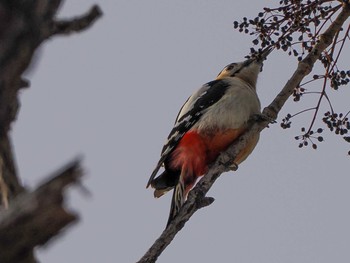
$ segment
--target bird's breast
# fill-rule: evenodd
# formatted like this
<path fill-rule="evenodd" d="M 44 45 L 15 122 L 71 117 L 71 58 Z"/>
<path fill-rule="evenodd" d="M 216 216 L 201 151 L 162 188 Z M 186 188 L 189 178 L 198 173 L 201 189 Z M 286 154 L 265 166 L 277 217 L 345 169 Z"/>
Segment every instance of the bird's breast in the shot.
<path fill-rule="evenodd" d="M 260 113 L 260 102 L 255 91 L 246 86 L 238 86 L 236 85 L 229 88 L 224 96 L 215 104 L 208 108 L 201 118 L 191 129 L 196 130 L 201 133 L 205 133 L 212 130 L 221 130 L 223 131 L 231 129 L 239 129 L 246 125 L 248 121 L 252 115 Z"/>

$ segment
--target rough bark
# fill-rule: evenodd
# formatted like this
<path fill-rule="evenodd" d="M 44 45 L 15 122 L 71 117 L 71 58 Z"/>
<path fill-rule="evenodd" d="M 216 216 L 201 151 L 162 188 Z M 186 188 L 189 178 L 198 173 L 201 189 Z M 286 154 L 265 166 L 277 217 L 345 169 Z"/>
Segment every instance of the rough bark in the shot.
<path fill-rule="evenodd" d="M 33 192 L 28 192 L 21 184 L 18 176 L 14 154 L 9 133 L 13 122 L 19 112 L 18 90 L 29 86 L 29 82 L 21 77 L 23 72 L 29 67 L 36 49 L 47 39 L 55 35 L 67 35 L 73 32 L 78 32 L 89 28 L 102 14 L 98 6 L 94 6 L 85 15 L 69 20 L 62 21 L 56 18 L 57 11 L 63 0 L 31 0 L 21 1 L 5 0 L 0 2 L 0 187 L 2 208 L 8 207 L 8 209 L 0 209 L 0 262 L 36 262 L 33 253 L 33 248 L 37 245 L 41 245 L 58 233 L 60 229 L 75 220 L 77 216 L 66 211 L 63 207 L 63 188 L 67 185 L 76 182 L 80 175 L 78 161 L 72 164 L 58 176 Z"/>
<path fill-rule="evenodd" d="M 150 263 L 155 262 L 160 255 L 171 242 L 177 233 L 183 228 L 185 224 L 197 210 L 212 203 L 215 199 L 205 196 L 218 177 L 224 172 L 228 171 L 228 168 L 237 155 L 245 146 L 250 139 L 257 133 L 259 133 L 268 126 L 269 122 L 276 119 L 279 112 L 292 93 L 294 89 L 311 71 L 321 52 L 327 48 L 331 44 L 334 37 L 341 28 L 350 15 L 350 3 L 344 3 L 342 10 L 337 17 L 325 32 L 320 37 L 319 41 L 314 47 L 312 51 L 299 63 L 297 68 L 291 77 L 270 105 L 263 110 L 263 117 L 260 121 L 252 123 L 249 130 L 240 137 L 234 144 L 230 146 L 228 150 L 220 155 L 214 164 L 191 191 L 186 202 L 180 210 L 179 213 L 149 249 L 146 253 L 137 263 Z"/>
<path fill-rule="evenodd" d="M 36 0 L 30 1 L 3 1 L 0 5 L 0 108 L 0 157 L 3 161 L 2 172 L 3 179 L 8 187 L 10 200 L 23 191 L 23 188 L 18 181 L 16 168 L 10 140 L 8 134 L 12 123 L 15 119 L 19 108 L 19 104 L 17 94 L 20 89 L 29 85 L 29 83 L 20 77 L 30 64 L 31 60 L 36 49 L 49 37 L 59 34 L 68 34 L 75 31 L 76 32 L 86 29 L 93 24 L 102 13 L 97 6 L 92 7 L 88 13 L 78 18 L 67 21 L 60 21 L 55 18 L 57 10 L 62 1 Z"/>
<path fill-rule="evenodd" d="M 66 186 L 79 183 L 82 174 L 79 161 L 73 161 L 54 175 L 49 177 L 48 181 L 42 183 L 36 190 L 19 194 L 11 203 L 10 208 L 2 210 L 0 218 L 0 262 L 5 263 L 36 262 L 33 256 L 33 250 L 36 246 L 45 244 L 49 240 L 60 232 L 64 227 L 78 219 L 78 215 L 73 212 L 67 211 L 64 206 L 64 191 Z"/>

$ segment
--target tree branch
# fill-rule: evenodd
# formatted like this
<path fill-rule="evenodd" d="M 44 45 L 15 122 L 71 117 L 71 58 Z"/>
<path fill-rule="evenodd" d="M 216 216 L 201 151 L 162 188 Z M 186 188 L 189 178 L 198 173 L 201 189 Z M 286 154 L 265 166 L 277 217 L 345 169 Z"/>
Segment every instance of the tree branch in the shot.
<path fill-rule="evenodd" d="M 0 3 L 0 92 L 0 157 L 3 161 L 3 166 L 2 175 L 4 183 L 8 186 L 9 201 L 24 190 L 19 182 L 16 169 L 11 143 L 8 134 L 12 123 L 16 118 L 20 106 L 17 95 L 18 90 L 30 83 L 23 80 L 21 76 L 30 64 L 31 60 L 36 49 L 43 41 L 47 39 L 48 32 L 52 32 L 53 20 L 58 8 L 62 1 L 60 0 L 33 0 L 29 1 L 21 2 L 4 1 Z M 79 19 L 73 20 L 70 25 L 78 25 L 80 22 L 80 28 L 75 27 L 76 31 L 85 29 L 101 15 L 100 9 L 95 5 L 87 15 L 83 16 Z M 66 22 L 67 27 L 66 30 L 70 27 L 68 22 Z"/>
<path fill-rule="evenodd" d="M 78 162 L 74 163 L 54 179 L 35 191 L 30 193 L 23 187 L 18 179 L 15 159 L 9 134 L 11 126 L 19 111 L 18 91 L 24 87 L 29 86 L 29 82 L 22 78 L 22 74 L 29 66 L 36 49 L 50 36 L 54 34 L 67 34 L 72 31 L 79 32 L 89 27 L 102 13 L 98 7 L 94 6 L 86 15 L 74 20 L 63 22 L 58 22 L 54 20 L 58 9 L 63 0 L 28 0 L 26 1 L 0 1 L 0 142 L 0 194 L 3 206 L 9 206 L 8 210 L 0 210 L 0 262 L 36 262 L 33 253 L 33 247 L 43 244 L 58 233 L 60 229 L 76 219 L 76 215 L 68 212 L 62 207 L 63 197 L 63 189 L 66 185 L 75 183 L 80 175 Z"/>
<path fill-rule="evenodd" d="M 47 37 L 50 37 L 54 35 L 68 35 L 72 33 L 79 32 L 85 30 L 91 26 L 92 26 L 95 21 L 100 17 L 102 16 L 102 12 L 100 8 L 96 5 L 94 5 L 88 12 L 80 17 L 73 19 L 69 20 L 53 21 L 52 28 L 50 32 L 49 31 Z"/>
<path fill-rule="evenodd" d="M 294 88 L 297 87 L 304 77 L 308 75 L 312 70 L 313 66 L 323 51 L 331 44 L 333 39 L 336 34 L 340 29 L 349 16 L 350 10 L 349 3 L 343 3 L 343 7 L 341 11 L 337 17 L 323 34 L 320 35 L 319 41 L 314 47 L 310 53 L 299 63 L 297 68 L 293 75 L 273 101 L 268 107 L 264 109 L 264 113 L 275 118 L 277 118 L 278 113 L 293 92 Z"/>
<path fill-rule="evenodd" d="M 32 251 L 34 247 L 45 243 L 60 232 L 62 228 L 79 219 L 75 213 L 67 211 L 64 207 L 64 191 L 67 186 L 80 183 L 80 179 L 82 175 L 80 161 L 77 160 L 72 162 L 61 169 L 52 176 L 50 176 L 48 181 L 43 183 L 35 190 L 31 192 L 21 194 L 14 199 L 8 210 L 2 211 L 0 218 L 0 262 L 5 263 L 36 262 L 32 257 Z"/>
<path fill-rule="evenodd" d="M 270 119 L 276 119 L 279 112 L 292 93 L 294 89 L 302 80 L 306 76 L 310 73 L 321 52 L 327 48 L 331 43 L 336 33 L 341 27 L 350 15 L 350 8 L 349 4 L 344 4 L 342 10 L 335 20 L 321 36 L 318 43 L 314 47 L 310 53 L 299 63 L 297 69 L 270 105 L 263 110 L 263 116 L 267 117 L 266 119 L 252 124 L 247 132 L 242 135 L 236 142 L 231 145 L 227 151 L 222 153 L 218 158 L 215 163 L 197 184 L 190 192 L 187 200 L 174 219 L 149 249 L 146 253 L 137 263 L 150 263 L 155 262 L 164 249 L 169 245 L 177 233 L 183 228 L 185 224 L 196 211 L 201 208 L 202 201 L 209 190 L 219 176 L 224 172 L 228 171 L 229 164 L 231 164 L 240 151 L 245 147 L 250 140 L 268 126 Z"/>

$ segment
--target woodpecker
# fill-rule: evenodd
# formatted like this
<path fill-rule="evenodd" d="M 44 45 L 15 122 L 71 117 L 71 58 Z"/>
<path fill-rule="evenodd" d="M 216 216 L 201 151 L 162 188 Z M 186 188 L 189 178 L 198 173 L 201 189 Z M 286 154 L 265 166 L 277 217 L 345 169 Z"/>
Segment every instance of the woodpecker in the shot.
<path fill-rule="evenodd" d="M 262 63 L 266 56 L 261 56 L 260 58 L 250 59 L 243 62 L 229 64 L 217 75 L 216 79 L 205 84 L 188 98 L 178 113 L 175 123 L 161 152 L 161 157 L 146 186 L 155 188 L 154 196 L 158 198 L 168 191 L 174 188 L 169 218 L 167 226 L 176 215 L 186 199 L 189 192 L 195 184 L 198 178 L 206 173 L 210 164 L 214 162 L 220 153 L 228 148 L 248 127 L 248 122 L 253 115 L 260 114 L 260 102 L 256 92 L 256 86 L 258 75 L 262 68 Z M 256 135 L 238 155 L 234 161 L 234 167 L 245 160 L 255 147 L 260 135 Z M 164 165 L 164 171 L 156 178 L 157 172 Z"/>

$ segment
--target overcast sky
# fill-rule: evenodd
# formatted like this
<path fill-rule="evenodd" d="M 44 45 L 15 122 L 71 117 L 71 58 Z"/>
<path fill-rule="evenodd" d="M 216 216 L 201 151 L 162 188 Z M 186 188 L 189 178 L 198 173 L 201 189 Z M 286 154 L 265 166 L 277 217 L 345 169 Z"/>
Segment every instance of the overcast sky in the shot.
<path fill-rule="evenodd" d="M 37 64 L 30 74 L 31 88 L 22 91 L 21 100 L 22 106 L 16 123 L 13 128 L 13 137 L 21 179 L 26 186 L 33 187 L 48 174 L 79 154 L 84 155 L 84 165 L 87 175 L 84 182 L 94 195 L 88 199 L 76 189 L 70 189 L 68 206 L 81 213 L 82 220 L 39 252 L 40 261 L 52 263 L 71 262 L 135 262 L 141 257 L 163 230 L 168 216 L 171 193 L 160 199 L 154 199 L 152 191 L 144 187 L 158 160 L 161 148 L 172 126 L 178 110 L 189 95 L 203 84 L 213 79 L 222 68 L 229 63 L 242 60 L 248 54 L 252 39 L 233 30 L 233 21 L 245 16 L 253 17 L 265 6 L 277 5 L 279 1 L 213 1 L 195 0 L 172 1 L 100 0 L 99 4 L 105 15 L 91 29 L 81 34 L 51 39 L 39 50 Z M 300 149 L 293 136 L 300 134 L 300 126 L 307 126 L 313 116 L 309 113 L 296 118 L 291 130 L 282 130 L 278 123 L 263 131 L 260 141 L 252 155 L 242 164 L 237 172 L 223 174 L 208 194 L 216 199 L 212 205 L 197 212 L 161 256 L 157 262 L 238 262 L 243 263 L 350 262 L 350 221 L 349 202 L 350 198 L 349 147 L 341 139 L 325 134 L 325 140 L 316 151 L 310 148 Z M 266 62 L 258 82 L 258 94 L 264 107 L 269 103 L 291 75 L 297 63 L 281 52 L 273 52 Z M 59 17 L 66 18 L 83 13 L 95 2 L 91 0 L 66 0 Z M 349 111 L 349 86 L 337 92 L 330 91 L 337 111 Z M 285 115 L 315 105 L 317 96 L 308 98 L 304 104 L 288 103 L 279 117 L 279 122 Z"/>

